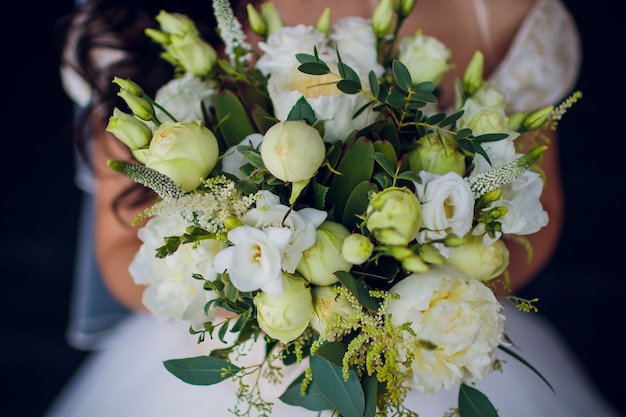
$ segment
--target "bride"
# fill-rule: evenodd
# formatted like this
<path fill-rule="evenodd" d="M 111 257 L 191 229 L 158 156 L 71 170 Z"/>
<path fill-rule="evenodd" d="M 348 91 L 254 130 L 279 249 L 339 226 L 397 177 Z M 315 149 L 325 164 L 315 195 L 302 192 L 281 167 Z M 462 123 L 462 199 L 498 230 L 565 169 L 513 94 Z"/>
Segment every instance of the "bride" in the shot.
<path fill-rule="evenodd" d="M 158 56 L 160 50 L 145 37 L 143 31 L 161 9 L 186 13 L 198 23 L 211 18 L 210 2 L 153 1 L 91 0 L 79 8 L 69 24 L 65 41 L 63 75 L 68 94 L 84 109 L 78 145 L 90 162 L 94 210 L 95 253 L 100 274 L 112 296 L 131 313 L 112 328 L 50 409 L 46 417 L 163 416 L 227 416 L 237 405 L 234 383 L 227 381 L 208 387 L 187 385 L 174 377 L 161 364 L 164 360 L 202 355 L 220 346 L 218 341 L 208 339 L 199 345 L 186 329 L 148 314 L 141 302 L 143 287 L 136 285 L 127 270 L 140 245 L 136 228 L 128 226 L 140 208 L 150 205 L 154 198 L 125 178 L 107 169 L 106 160 L 131 158 L 126 147 L 104 129 L 114 106 L 118 106 L 113 76 L 135 80 L 150 95 L 171 76 L 170 69 Z M 456 66 L 441 83 L 440 104 L 445 107 L 453 105 L 453 83 L 478 49 L 485 54 L 485 77 L 507 95 L 511 103 L 510 112 L 554 104 L 570 93 L 577 79 L 580 62 L 580 40 L 574 22 L 560 0 L 421 0 L 405 23 L 401 35 L 413 34 L 418 27 L 450 47 Z M 537 315 L 521 313 L 511 305 L 505 303 L 507 333 L 523 355 L 554 386 L 555 394 L 523 364 L 501 352 L 505 372 L 493 372 L 476 386 L 491 399 L 502 417 L 529 416 L 619 416 L 595 389 L 557 332 Z M 541 200 L 550 217 L 549 225 L 529 238 L 535 252 L 532 262 L 527 264 L 522 246 L 510 245 L 512 290 L 520 289 L 539 272 L 551 256 L 559 238 L 564 207 L 559 173 L 557 133 L 548 131 L 552 141 L 543 163 L 548 180 Z M 326 6 L 331 6 L 333 20 L 346 16 L 370 17 L 377 2 L 370 0 L 345 0 L 331 4 L 330 0 L 273 0 L 287 25 L 301 23 L 314 25 Z M 458 403 L 456 389 L 432 395 L 410 393 L 406 405 L 423 417 L 441 417 Z M 317 413 L 285 405 L 275 398 L 285 387 L 266 386 L 264 394 L 275 402 L 272 416 L 313 415 Z M 258 342 L 243 361 L 256 363 L 264 348 Z M 302 372 L 302 367 L 293 366 L 284 369 L 284 385 Z M 216 42 L 212 21 L 205 21 L 205 38 Z M 240 16 L 246 16 L 240 3 Z"/>

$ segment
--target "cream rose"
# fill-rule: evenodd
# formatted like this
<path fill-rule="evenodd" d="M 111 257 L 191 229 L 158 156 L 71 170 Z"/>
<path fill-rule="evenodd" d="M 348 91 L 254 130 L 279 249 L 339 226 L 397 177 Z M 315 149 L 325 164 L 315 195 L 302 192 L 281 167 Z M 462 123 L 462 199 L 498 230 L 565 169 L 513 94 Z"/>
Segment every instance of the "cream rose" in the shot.
<path fill-rule="evenodd" d="M 433 266 L 427 272 L 410 275 L 391 288 L 390 292 L 399 295 L 400 299 L 392 300 L 387 310 L 393 324 L 400 325 L 409 322 L 413 334 L 407 333 L 403 346 L 395 346 L 401 355 L 413 355 L 412 366 L 413 378 L 407 382 L 409 386 L 417 391 L 431 393 L 454 387 L 461 383 L 470 383 L 481 379 L 493 370 L 496 349 L 503 339 L 504 333 L 504 317 L 501 313 L 501 306 L 490 289 L 480 282 L 469 278 L 459 271 L 451 267 Z"/>
<path fill-rule="evenodd" d="M 407 68 L 411 76 L 413 84 L 429 81 L 436 85 L 440 84 L 446 74 L 454 66 L 448 63 L 451 58 L 451 52 L 442 42 L 433 37 L 423 35 L 419 30 L 414 36 L 401 38 L 399 46 L 399 54 L 398 58 Z"/>
<path fill-rule="evenodd" d="M 208 79 L 203 79 L 194 76 L 190 73 L 186 73 L 183 77 L 173 79 L 160 88 L 157 92 L 155 97 L 155 101 L 164 108 L 179 122 L 191 122 L 195 120 L 204 120 L 206 114 L 210 114 L 210 109 L 213 104 L 213 100 L 218 90 L 217 84 L 214 80 Z M 162 110 L 156 107 L 155 112 L 156 117 L 162 122 L 172 121 Z"/>
<path fill-rule="evenodd" d="M 332 286 L 313 287 L 313 301 L 314 311 L 311 317 L 310 322 L 311 327 L 318 332 L 320 336 L 329 340 L 334 340 L 334 336 L 326 332 L 327 325 L 337 316 L 346 318 L 353 314 L 357 311 L 354 307 L 343 294 L 339 294 L 335 291 Z"/>
<path fill-rule="evenodd" d="M 292 341 L 302 334 L 308 326 L 313 310 L 313 301 L 311 291 L 305 280 L 285 273 L 282 278 L 284 291 L 278 296 L 262 292 L 256 295 L 253 300 L 257 310 L 257 320 L 260 327 L 267 335 L 284 343 Z"/>
<path fill-rule="evenodd" d="M 298 265 L 297 270 L 307 281 L 315 285 L 329 286 L 339 280 L 333 273 L 337 271 L 349 271 L 352 265 L 341 256 L 341 252 L 343 241 L 350 233 L 348 229 L 342 225 L 338 223 L 330 221 L 325 221 L 316 229 L 315 236 L 315 244 L 303 252 L 302 259 Z"/>
<path fill-rule="evenodd" d="M 461 270 L 471 278 L 481 281 L 487 281 L 500 275 L 505 271 L 509 264 L 509 252 L 505 244 L 500 240 L 487 245 L 480 236 L 468 236 L 466 242 L 460 245 L 451 248 L 445 263 L 452 265 Z"/>
<path fill-rule="evenodd" d="M 419 200 L 409 189 L 402 187 L 390 187 L 373 194 L 366 211 L 365 225 L 367 228 L 379 242 L 388 245 L 400 245 L 405 246 L 416 237 L 422 224 L 422 211 Z"/>
<path fill-rule="evenodd" d="M 161 124 L 155 132 L 151 141 L 145 161 L 145 165 L 169 177 L 187 192 L 196 188 L 211 171 L 217 163 L 219 152 L 217 140 L 213 133 L 199 122 L 168 122 Z"/>

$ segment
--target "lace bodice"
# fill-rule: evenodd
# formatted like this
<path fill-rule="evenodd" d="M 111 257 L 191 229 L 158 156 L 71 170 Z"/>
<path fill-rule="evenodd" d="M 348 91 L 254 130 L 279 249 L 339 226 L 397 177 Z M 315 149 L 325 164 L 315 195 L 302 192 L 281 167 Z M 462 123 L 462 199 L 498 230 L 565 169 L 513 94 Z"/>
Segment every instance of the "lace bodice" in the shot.
<path fill-rule="evenodd" d="M 578 78 L 582 56 L 580 37 L 573 19 L 560 0 L 537 0 L 524 20 L 503 60 L 492 74 L 489 79 L 497 88 L 504 92 L 510 104 L 509 111 L 532 110 L 551 104 L 555 104 L 573 89 Z"/>

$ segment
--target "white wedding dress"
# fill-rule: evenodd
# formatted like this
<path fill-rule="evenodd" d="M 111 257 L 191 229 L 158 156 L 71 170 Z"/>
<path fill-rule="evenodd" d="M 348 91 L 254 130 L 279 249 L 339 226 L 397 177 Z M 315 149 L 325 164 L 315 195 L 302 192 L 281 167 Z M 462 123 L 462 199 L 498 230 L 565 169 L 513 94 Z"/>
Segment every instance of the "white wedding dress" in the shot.
<path fill-rule="evenodd" d="M 181 381 L 168 372 L 162 364 L 164 360 L 196 356 L 206 354 L 221 344 L 209 339 L 200 344 L 196 344 L 196 337 L 174 324 L 148 315 L 132 314 L 121 322 L 103 341 L 101 349 L 92 353 L 52 406 L 45 417 L 219 417 L 232 415 L 229 411 L 236 405 L 235 384 L 228 380 L 212 386 L 192 386 Z M 502 417 L 615 417 L 620 416 L 592 386 L 589 379 L 556 330 L 538 315 L 521 313 L 509 304 L 505 304 L 507 334 L 516 345 L 513 349 L 539 371 L 554 386 L 555 393 L 531 370 L 504 352 L 498 354 L 504 362 L 503 371 L 490 374 L 475 386 L 490 398 Z M 557 102 L 572 90 L 578 75 L 581 56 L 579 37 L 571 17 L 558 0 L 537 0 L 520 29 L 506 57 L 490 79 L 514 101 L 512 110 L 533 109 Z M 405 404 L 422 417 L 440 417 L 457 403 L 458 389 L 430 395 L 411 392 Z M 283 387 L 263 386 L 266 399 L 275 400 L 272 416 L 315 416 L 319 413 L 286 405 L 277 399 L 284 389 L 306 366 L 302 364 L 285 369 Z M 264 349 L 259 342 L 243 362 L 256 364 Z"/>

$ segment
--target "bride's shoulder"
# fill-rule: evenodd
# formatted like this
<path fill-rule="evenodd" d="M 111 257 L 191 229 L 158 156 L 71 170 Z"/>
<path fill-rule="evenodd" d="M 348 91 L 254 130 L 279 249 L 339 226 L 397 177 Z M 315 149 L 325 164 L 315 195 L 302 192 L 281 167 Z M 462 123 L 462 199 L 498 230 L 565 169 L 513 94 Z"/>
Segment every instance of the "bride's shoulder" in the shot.
<path fill-rule="evenodd" d="M 517 103 L 521 107 L 553 104 L 571 92 L 579 76 L 582 55 L 580 35 L 575 20 L 561 0 L 534 0 L 519 26 L 504 58 L 491 76 L 491 81 L 507 92 L 513 93 L 522 102 Z"/>

